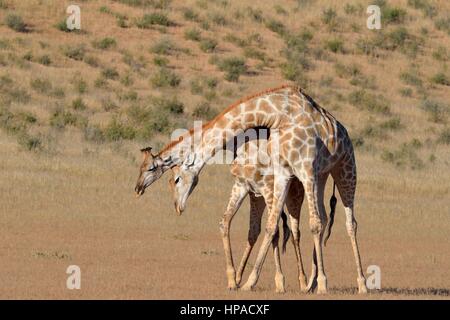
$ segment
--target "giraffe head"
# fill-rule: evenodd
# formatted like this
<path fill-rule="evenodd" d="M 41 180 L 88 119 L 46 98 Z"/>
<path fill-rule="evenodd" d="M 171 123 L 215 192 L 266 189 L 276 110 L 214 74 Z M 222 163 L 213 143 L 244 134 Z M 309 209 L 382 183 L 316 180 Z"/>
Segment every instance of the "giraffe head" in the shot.
<path fill-rule="evenodd" d="M 152 147 L 148 147 L 141 150 L 143 159 L 140 169 L 139 177 L 138 178 L 135 189 L 136 195 L 138 197 L 144 194 L 146 188 L 150 185 L 155 181 L 161 177 L 164 172 L 164 161 L 157 155 L 153 155 L 151 152 Z"/>
<path fill-rule="evenodd" d="M 169 186 L 172 192 L 175 209 L 178 215 L 182 214 L 186 207 L 186 202 L 190 195 L 197 185 L 198 181 L 198 176 L 192 172 L 188 170 L 183 170 L 178 166 L 174 166 L 172 169 L 172 176 L 169 181 Z"/>

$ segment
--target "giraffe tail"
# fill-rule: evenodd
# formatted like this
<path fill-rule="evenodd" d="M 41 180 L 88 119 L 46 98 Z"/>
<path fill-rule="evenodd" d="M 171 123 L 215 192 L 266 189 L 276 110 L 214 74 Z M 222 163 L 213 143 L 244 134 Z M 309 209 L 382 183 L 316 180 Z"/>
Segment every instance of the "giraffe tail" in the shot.
<path fill-rule="evenodd" d="M 283 238 L 282 249 L 282 253 L 285 253 L 286 249 L 286 244 L 288 241 L 290 237 L 291 231 L 288 223 L 287 216 L 284 210 L 283 209 L 281 215 L 283 226 Z"/>
<path fill-rule="evenodd" d="M 333 182 L 333 193 L 330 199 L 330 208 L 329 221 L 326 228 L 326 233 L 324 241 L 324 246 L 326 246 L 327 241 L 331 234 L 332 228 L 334 222 L 335 210 L 337 202 L 337 200 L 335 196 L 335 190 L 336 184 L 337 183 Z"/>

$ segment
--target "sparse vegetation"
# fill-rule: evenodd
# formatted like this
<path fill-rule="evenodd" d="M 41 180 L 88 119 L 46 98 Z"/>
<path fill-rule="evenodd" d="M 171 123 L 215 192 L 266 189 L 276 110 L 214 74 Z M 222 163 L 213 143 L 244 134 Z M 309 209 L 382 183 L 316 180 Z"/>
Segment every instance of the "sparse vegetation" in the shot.
<path fill-rule="evenodd" d="M 153 87 L 176 87 L 180 84 L 181 80 L 181 78 L 175 73 L 169 69 L 165 67 L 161 67 L 151 78 L 151 83 Z"/>
<path fill-rule="evenodd" d="M 102 49 L 104 50 L 112 48 L 116 46 L 117 44 L 116 40 L 113 38 L 109 37 L 105 37 L 105 38 L 98 40 L 94 41 L 93 43 L 93 47 L 98 49 Z"/>
<path fill-rule="evenodd" d="M 5 19 L 5 24 L 10 28 L 17 32 L 27 32 L 27 26 L 23 20 L 22 17 L 16 14 L 8 14 Z"/>
<path fill-rule="evenodd" d="M 229 81 L 236 82 L 238 81 L 241 75 L 246 73 L 247 69 L 247 67 L 245 59 L 237 57 L 229 57 L 219 61 L 218 66 L 220 70 L 225 72 L 225 79 Z"/>
<path fill-rule="evenodd" d="M 146 29 L 150 28 L 156 25 L 169 27 L 167 26 L 173 26 L 174 24 L 164 13 L 156 12 L 148 14 L 144 14 L 141 18 L 136 21 L 136 26 L 139 28 Z"/>

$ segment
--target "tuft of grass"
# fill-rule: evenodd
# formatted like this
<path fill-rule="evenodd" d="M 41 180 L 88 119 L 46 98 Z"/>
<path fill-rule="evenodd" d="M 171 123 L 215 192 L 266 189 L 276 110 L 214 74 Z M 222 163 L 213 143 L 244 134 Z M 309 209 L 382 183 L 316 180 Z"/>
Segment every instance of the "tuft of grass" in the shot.
<path fill-rule="evenodd" d="M 35 90 L 37 92 L 43 94 L 47 94 L 51 92 L 52 86 L 51 82 L 47 79 L 34 78 L 36 79 L 30 79 L 30 84 L 31 88 Z"/>
<path fill-rule="evenodd" d="M 81 116 L 72 113 L 68 111 L 64 111 L 62 108 L 58 108 L 57 110 L 53 112 L 50 118 L 49 122 L 51 126 L 59 129 L 63 129 L 68 125 L 70 125 L 82 128 L 86 126 L 87 124 L 87 119 Z"/>
<path fill-rule="evenodd" d="M 443 17 L 439 19 L 435 22 L 435 25 L 437 29 L 448 33 L 450 36 L 450 16 L 446 16 L 448 17 Z"/>
<path fill-rule="evenodd" d="M 337 14 L 336 10 L 332 8 L 326 8 L 328 9 L 324 9 L 322 13 L 321 19 L 324 24 L 329 25 L 333 24 L 336 22 Z"/>
<path fill-rule="evenodd" d="M 196 106 L 193 111 L 192 114 L 193 117 L 199 119 L 204 119 L 209 120 L 213 118 L 217 115 L 217 111 L 211 107 L 211 105 L 207 102 L 202 102 Z"/>
<path fill-rule="evenodd" d="M 439 61 L 446 62 L 449 58 L 450 56 L 448 52 L 447 51 L 446 47 L 440 46 L 432 53 L 433 58 Z"/>
<path fill-rule="evenodd" d="M 103 69 L 101 73 L 103 77 L 107 79 L 116 80 L 119 78 L 119 74 L 115 67 L 110 67 L 108 68 Z"/>
<path fill-rule="evenodd" d="M 163 110 L 173 114 L 180 115 L 184 113 L 184 104 L 180 101 L 179 101 L 177 97 L 167 98 L 157 98 L 153 99 L 153 103 L 155 107 L 159 110 Z"/>
<path fill-rule="evenodd" d="M 215 40 L 211 38 L 205 38 L 200 41 L 199 46 L 202 51 L 208 53 L 214 52 L 218 44 L 219 43 Z"/>
<path fill-rule="evenodd" d="M 201 32 L 199 29 L 195 28 L 191 28 L 191 29 L 186 30 L 184 34 L 184 38 L 188 40 L 196 41 L 200 41 L 201 39 Z"/>
<path fill-rule="evenodd" d="M 407 4 L 412 7 L 416 9 L 418 9 L 422 11 L 425 17 L 433 18 L 433 17 L 437 15 L 437 9 L 434 5 L 430 4 L 428 0 L 408 0 Z"/>
<path fill-rule="evenodd" d="M 81 97 L 79 97 L 72 101 L 71 108 L 77 111 L 82 111 L 87 109 L 87 106 Z"/>
<path fill-rule="evenodd" d="M 110 141 L 131 140 L 133 140 L 136 136 L 136 131 L 132 126 L 124 124 L 125 123 L 120 122 L 117 118 L 113 118 L 108 124 L 104 130 L 103 134 L 106 139 Z"/>
<path fill-rule="evenodd" d="M 450 145 L 450 128 L 446 128 L 439 134 L 438 141 L 438 142 L 443 144 Z"/>
<path fill-rule="evenodd" d="M 169 63 L 169 59 L 159 56 L 157 56 L 153 58 L 153 64 L 157 66 L 163 67 L 167 67 Z"/>
<path fill-rule="evenodd" d="M 329 50 L 334 53 L 342 53 L 342 54 L 346 53 L 346 51 L 344 47 L 344 43 L 342 39 L 338 38 L 334 38 L 326 41 L 325 46 L 325 48 Z"/>
<path fill-rule="evenodd" d="M 25 22 L 23 21 L 22 17 L 16 14 L 8 14 L 5 18 L 5 23 L 8 27 L 17 32 L 27 32 L 27 26 Z"/>
<path fill-rule="evenodd" d="M 180 76 L 179 76 L 175 73 L 169 69 L 164 67 L 162 67 L 151 77 L 150 81 L 153 87 L 159 88 L 164 87 L 176 87 L 180 84 L 181 80 Z"/>
<path fill-rule="evenodd" d="M 245 59 L 238 57 L 230 57 L 222 59 L 218 62 L 218 66 L 221 71 L 225 72 L 225 79 L 232 82 L 237 82 L 242 74 L 245 74 L 247 71 L 247 67 Z"/>
<path fill-rule="evenodd" d="M 50 56 L 46 55 L 41 55 L 43 56 L 38 57 L 36 61 L 41 64 L 47 66 L 51 64 L 52 62 Z"/>
<path fill-rule="evenodd" d="M 85 47 L 83 44 L 80 44 L 76 45 L 70 45 L 63 47 L 63 52 L 65 56 L 69 58 L 77 61 L 81 61 L 84 59 L 86 51 Z"/>
<path fill-rule="evenodd" d="M 431 122 L 438 123 L 445 123 L 447 118 L 447 115 L 450 109 L 450 107 L 447 105 L 441 102 L 433 100 L 431 100 L 425 99 L 421 104 L 421 108 L 429 115 L 429 119 Z"/>
<path fill-rule="evenodd" d="M 436 84 L 447 86 L 450 86 L 450 80 L 447 75 L 443 72 L 437 72 L 431 79 L 431 81 Z"/>
<path fill-rule="evenodd" d="M 151 52 L 156 54 L 165 55 L 169 55 L 176 51 L 177 49 L 176 47 L 171 40 L 167 38 L 163 38 L 152 46 L 151 48 Z"/>
<path fill-rule="evenodd" d="M 139 19 L 137 19 L 135 23 L 138 28 L 145 29 L 151 28 L 152 26 L 156 25 L 168 27 L 169 26 L 173 26 L 174 24 L 167 16 L 166 14 L 158 12 L 153 12 L 155 13 L 145 14 Z"/>
<path fill-rule="evenodd" d="M 277 20 L 273 19 L 270 19 L 265 22 L 265 26 L 270 30 L 275 33 L 276 33 L 281 36 L 283 36 L 287 33 L 285 25 L 281 22 Z"/>
<path fill-rule="evenodd" d="M 198 13 L 193 10 L 194 9 L 188 8 L 184 8 L 183 11 L 183 17 L 187 20 L 191 21 L 195 21 L 197 22 L 199 21 L 199 17 Z"/>
<path fill-rule="evenodd" d="M 400 74 L 400 78 L 404 83 L 409 85 L 413 85 L 417 87 L 421 87 L 423 83 L 421 78 L 417 70 L 413 69 L 413 70 L 403 72 Z"/>
<path fill-rule="evenodd" d="M 406 15 L 406 10 L 402 9 L 404 8 L 396 7 L 384 6 L 382 9 L 382 18 L 384 22 L 389 23 L 403 23 L 405 19 Z"/>
<path fill-rule="evenodd" d="M 20 134 L 19 134 L 18 138 L 17 142 L 18 140 L 19 145 L 29 151 L 38 151 L 42 149 L 43 145 L 42 141 L 39 137 L 30 135 L 30 134 L 25 132 Z"/>
<path fill-rule="evenodd" d="M 388 114 L 390 113 L 390 105 L 388 101 L 383 96 L 379 95 L 378 96 L 368 92 L 363 89 L 359 89 L 351 92 L 348 97 L 349 102 L 353 105 L 375 113 Z"/>
<path fill-rule="evenodd" d="M 113 38 L 109 37 L 105 37 L 105 38 L 98 40 L 94 41 L 92 44 L 94 48 L 99 49 L 105 50 L 108 49 L 115 47 L 117 44 L 116 40 Z"/>

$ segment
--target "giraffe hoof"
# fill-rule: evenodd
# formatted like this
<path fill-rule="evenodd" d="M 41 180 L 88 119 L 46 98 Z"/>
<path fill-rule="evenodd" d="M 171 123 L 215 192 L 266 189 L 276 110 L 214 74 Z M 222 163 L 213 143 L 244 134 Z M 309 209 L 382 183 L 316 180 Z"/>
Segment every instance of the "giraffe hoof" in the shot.
<path fill-rule="evenodd" d="M 327 289 L 323 289 L 325 288 L 321 289 L 318 289 L 317 292 L 318 295 L 322 295 L 327 294 Z"/>
<path fill-rule="evenodd" d="M 253 286 L 249 285 L 247 285 L 247 284 L 243 286 L 239 289 L 242 291 L 252 291 L 254 290 Z"/>
<path fill-rule="evenodd" d="M 227 288 L 229 291 L 234 291 L 238 290 L 238 286 L 235 284 L 233 285 L 228 285 Z"/>
<path fill-rule="evenodd" d="M 285 288 L 276 288 L 275 292 L 279 294 L 283 294 L 287 292 L 286 291 Z"/>

